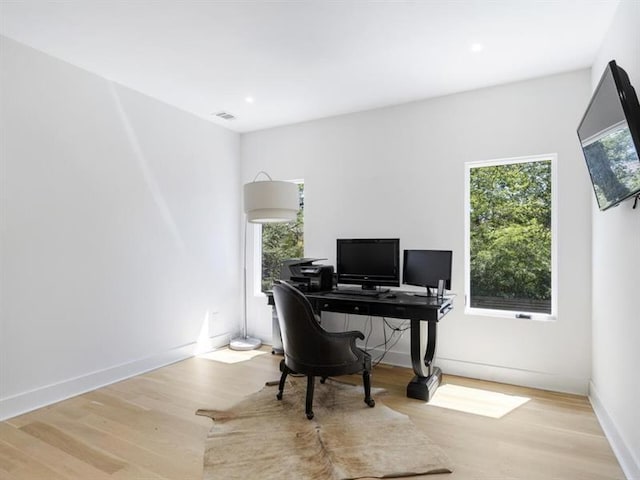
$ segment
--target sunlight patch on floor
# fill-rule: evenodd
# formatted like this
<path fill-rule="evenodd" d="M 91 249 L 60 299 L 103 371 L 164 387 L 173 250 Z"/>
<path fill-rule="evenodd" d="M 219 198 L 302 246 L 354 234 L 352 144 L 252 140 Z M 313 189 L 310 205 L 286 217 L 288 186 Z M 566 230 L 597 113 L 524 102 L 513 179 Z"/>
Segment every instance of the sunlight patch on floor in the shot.
<path fill-rule="evenodd" d="M 229 364 L 233 364 L 250 360 L 256 356 L 268 354 L 268 352 L 259 350 L 239 351 L 232 350 L 228 348 L 223 348 L 218 350 L 197 355 L 197 357 Z"/>
<path fill-rule="evenodd" d="M 450 384 L 444 384 L 437 389 L 434 396 L 428 405 L 494 418 L 500 418 L 528 402 L 531 398 L 505 394 L 479 389 L 466 387 Z"/>

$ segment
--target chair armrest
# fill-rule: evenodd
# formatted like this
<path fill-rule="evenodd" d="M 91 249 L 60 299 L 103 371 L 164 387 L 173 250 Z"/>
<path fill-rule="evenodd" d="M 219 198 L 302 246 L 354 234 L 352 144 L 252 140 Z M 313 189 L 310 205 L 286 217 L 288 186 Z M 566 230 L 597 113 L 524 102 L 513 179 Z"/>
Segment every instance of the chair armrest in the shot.
<path fill-rule="evenodd" d="M 325 332 L 329 335 L 336 338 L 349 338 L 353 337 L 354 339 L 357 338 L 363 340 L 364 340 L 365 336 L 362 332 L 358 331 L 348 331 L 346 332 Z"/>

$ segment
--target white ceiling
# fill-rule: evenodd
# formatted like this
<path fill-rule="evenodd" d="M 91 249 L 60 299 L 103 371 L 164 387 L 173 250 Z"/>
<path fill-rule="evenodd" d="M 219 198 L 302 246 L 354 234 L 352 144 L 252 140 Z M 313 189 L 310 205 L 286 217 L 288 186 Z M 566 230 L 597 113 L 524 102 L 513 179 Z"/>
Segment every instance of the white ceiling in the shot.
<path fill-rule="evenodd" d="M 583 68 L 590 66 L 618 5 L 619 0 L 422 0 L 406 1 L 324 0 L 292 1 L 148 0 L 127 1 L 84 0 L 0 0 L 0 32 L 4 35 L 233 130 L 244 132 L 395 104 Z M 237 119 L 228 122 L 211 115 L 225 110 Z M 485 49 L 474 54 L 469 47 L 479 41 Z M 248 95 L 255 99 L 251 104 L 244 101 Z"/>

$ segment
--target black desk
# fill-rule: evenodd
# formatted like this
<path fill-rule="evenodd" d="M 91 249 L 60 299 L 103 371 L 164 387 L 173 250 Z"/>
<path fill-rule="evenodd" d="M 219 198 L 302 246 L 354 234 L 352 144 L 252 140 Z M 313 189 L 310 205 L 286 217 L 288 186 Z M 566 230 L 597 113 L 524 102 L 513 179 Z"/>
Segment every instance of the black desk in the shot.
<path fill-rule="evenodd" d="M 322 311 L 404 319 L 410 320 L 410 339 L 411 361 L 415 375 L 407 387 L 407 397 L 429 401 L 440 384 L 442 374 L 441 369 L 432 365 L 436 347 L 437 322 L 453 308 L 453 297 L 440 298 L 415 296 L 406 292 L 396 291 L 374 297 L 345 294 L 338 291 L 328 292 L 308 292 L 304 295 L 309 299 L 315 311 L 320 315 Z M 273 297 L 269 294 L 269 304 L 273 305 Z M 389 294 L 394 294 L 396 298 L 390 298 Z"/>

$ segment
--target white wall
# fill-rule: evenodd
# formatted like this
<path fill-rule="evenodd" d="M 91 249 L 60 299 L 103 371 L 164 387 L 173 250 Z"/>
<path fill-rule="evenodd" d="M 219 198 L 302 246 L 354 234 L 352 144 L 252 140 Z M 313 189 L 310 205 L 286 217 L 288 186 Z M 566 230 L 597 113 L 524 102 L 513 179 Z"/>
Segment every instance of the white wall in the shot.
<path fill-rule="evenodd" d="M 633 200 L 627 200 L 616 208 L 601 213 L 592 197 L 593 223 L 593 298 L 593 372 L 590 393 L 591 400 L 622 465 L 629 479 L 640 478 L 640 389 L 638 367 L 640 363 L 640 299 L 638 292 L 640 269 L 640 209 L 632 210 Z M 591 72 L 591 87 L 595 88 L 608 62 L 613 59 L 627 72 L 636 91 L 640 96 L 640 3 L 633 0 L 623 0 L 620 5 Z"/>
<path fill-rule="evenodd" d="M 454 249 L 453 291 L 458 294 L 454 310 L 441 322 L 437 362 L 446 372 L 564 391 L 587 393 L 591 361 L 590 276 L 591 188 L 575 131 L 589 98 L 590 72 L 586 70 L 392 107 L 246 134 L 242 138 L 242 175 L 245 181 L 262 168 L 280 179 L 305 178 L 305 256 L 328 257 L 328 263 L 335 264 L 335 239 L 339 237 L 400 237 L 401 248 Z M 539 154 L 558 153 L 559 262 L 558 321 L 546 322 L 471 316 L 464 315 L 464 162 Z M 252 304 L 252 333 L 268 340 L 272 330 L 265 299 L 257 296 Z M 407 334 L 386 359 L 409 366 L 409 339 Z M 371 344 L 380 342 L 380 320 L 374 320 L 375 331 Z M 351 317 L 351 326 L 364 329 L 363 318 Z M 343 327 L 344 318 L 337 315 L 336 327 Z"/>
<path fill-rule="evenodd" d="M 238 330 L 240 298 L 239 251 L 239 139 L 238 135 L 3 37 L 1 41 L 1 78 L 0 262 L 0 418 L 5 418 L 192 354 L 200 334 L 205 343 L 226 343 L 229 332 Z"/>

